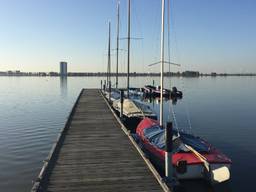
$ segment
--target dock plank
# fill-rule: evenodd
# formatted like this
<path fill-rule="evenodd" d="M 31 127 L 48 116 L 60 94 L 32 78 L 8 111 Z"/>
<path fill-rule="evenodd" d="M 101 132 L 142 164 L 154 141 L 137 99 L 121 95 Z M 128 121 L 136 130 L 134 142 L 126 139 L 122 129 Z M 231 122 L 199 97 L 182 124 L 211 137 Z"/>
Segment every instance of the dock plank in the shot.
<path fill-rule="evenodd" d="M 135 191 L 164 191 L 136 149 L 131 143 L 127 136 L 122 129 L 98 90 L 89 89 L 82 92 L 75 109 L 69 127 L 65 133 L 65 137 L 57 155 L 56 153 L 55 162 L 49 174 L 46 174 L 47 178 L 40 188 L 40 191 L 56 192 L 60 191 L 63 192 L 70 191 L 74 192 L 89 191 Z"/>

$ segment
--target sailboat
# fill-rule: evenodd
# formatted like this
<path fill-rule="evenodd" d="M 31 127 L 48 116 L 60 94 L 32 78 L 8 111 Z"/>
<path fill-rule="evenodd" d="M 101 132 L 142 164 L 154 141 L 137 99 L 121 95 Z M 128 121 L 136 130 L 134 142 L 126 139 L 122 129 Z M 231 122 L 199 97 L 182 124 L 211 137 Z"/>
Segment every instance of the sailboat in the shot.
<path fill-rule="evenodd" d="M 130 94 L 131 90 L 130 85 L 130 39 L 131 41 L 130 34 L 130 20 L 131 4 L 131 0 L 128 0 L 128 23 L 127 52 L 127 82 L 126 97 L 123 102 L 123 119 L 128 128 L 132 129 L 137 126 L 140 121 L 145 117 L 148 117 L 153 119 L 157 119 L 157 115 L 153 112 L 149 106 L 143 103 L 130 98 Z M 120 114 L 121 112 L 121 99 L 120 99 L 113 101 L 112 107 L 116 110 L 116 112 Z M 118 17 L 117 21 L 119 22 L 119 7 L 118 10 Z M 118 42 L 117 44 L 117 51 L 118 49 Z M 120 36 L 119 35 L 117 32 L 117 36 Z M 119 32 L 119 29 L 116 31 Z M 119 24 L 116 25 L 119 26 Z"/>
<path fill-rule="evenodd" d="M 150 85 L 145 85 L 143 89 L 144 93 L 146 97 L 160 97 L 161 93 L 161 88 L 159 85 L 158 87 Z M 163 96 L 166 97 L 170 97 L 171 95 L 171 91 L 167 89 L 163 89 Z"/>
<path fill-rule="evenodd" d="M 120 99 L 120 92 L 117 88 L 117 76 L 116 79 L 116 88 L 114 89 L 111 88 L 111 23 L 110 21 L 108 26 L 109 30 L 108 45 L 108 54 L 107 71 L 107 84 L 106 86 L 108 87 L 105 87 L 104 94 L 108 100 L 109 99 L 112 103 L 113 102 L 117 100 Z"/>
<path fill-rule="evenodd" d="M 230 179 L 230 172 L 231 160 L 219 150 L 210 144 L 205 140 L 199 137 L 179 131 L 175 130 L 173 132 L 172 166 L 173 166 L 175 170 L 175 176 L 179 179 L 206 179 L 218 183 L 223 182 Z M 161 127 L 158 121 L 147 118 L 144 118 L 139 124 L 136 129 L 136 133 L 139 139 L 139 143 L 140 143 L 144 151 L 148 154 L 150 158 L 160 170 L 165 170 L 165 129 Z"/>
<path fill-rule="evenodd" d="M 170 165 L 173 171 L 172 175 L 179 179 L 206 179 L 212 183 L 219 183 L 224 182 L 230 179 L 230 170 L 232 161 L 228 157 L 202 138 L 183 132 L 177 130 L 173 130 L 172 145 L 172 151 L 171 153 L 167 150 L 165 142 L 166 134 L 166 130 L 163 126 L 163 88 L 164 54 L 164 20 L 165 0 L 162 0 L 162 16 L 161 39 L 161 87 L 160 122 L 145 117 L 139 124 L 136 129 L 136 133 L 139 143 L 142 148 L 148 155 L 151 160 L 161 169 L 166 169 L 166 174 L 170 174 L 167 167 Z"/>
<path fill-rule="evenodd" d="M 143 89 L 144 95 L 146 97 L 160 97 L 161 93 L 161 86 L 159 86 L 145 85 Z M 173 86 L 172 90 L 167 89 L 163 89 L 163 96 L 167 98 L 171 97 L 172 98 L 182 98 L 183 94 L 182 91 L 176 89 L 178 88 L 174 87 Z"/>

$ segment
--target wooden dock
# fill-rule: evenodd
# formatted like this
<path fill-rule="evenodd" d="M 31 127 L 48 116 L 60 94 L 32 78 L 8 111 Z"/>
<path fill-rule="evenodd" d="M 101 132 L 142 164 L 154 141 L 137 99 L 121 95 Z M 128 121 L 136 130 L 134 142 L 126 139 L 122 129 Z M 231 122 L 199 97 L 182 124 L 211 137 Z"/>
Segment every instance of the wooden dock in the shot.
<path fill-rule="evenodd" d="M 168 189 L 150 163 L 142 154 L 136 144 L 125 130 L 123 126 L 116 117 L 106 101 L 101 94 L 99 90 L 91 89 L 82 90 L 74 106 L 63 131 L 60 134 L 56 143 L 53 147 L 31 191 L 36 192 L 42 191 L 61 192 L 70 191 L 68 192 L 93 191 L 107 191 L 111 192 L 116 191 L 131 191 L 135 192 L 140 191 L 168 191 Z"/>

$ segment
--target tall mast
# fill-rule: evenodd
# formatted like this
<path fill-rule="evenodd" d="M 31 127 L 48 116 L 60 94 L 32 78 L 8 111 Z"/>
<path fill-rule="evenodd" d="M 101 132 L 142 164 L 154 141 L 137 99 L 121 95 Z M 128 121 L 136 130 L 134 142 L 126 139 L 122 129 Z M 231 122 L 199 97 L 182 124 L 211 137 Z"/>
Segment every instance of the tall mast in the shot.
<path fill-rule="evenodd" d="M 160 126 L 163 126 L 163 87 L 164 81 L 163 77 L 164 69 L 164 18 L 165 12 L 164 14 L 165 9 L 164 11 L 165 5 L 165 0 L 162 0 L 162 16 L 161 33 L 161 54 L 160 58 L 161 66 L 161 80 L 160 78 L 161 83 L 161 87 L 160 104 Z"/>
<path fill-rule="evenodd" d="M 116 60 L 116 88 L 118 88 L 118 73 L 119 57 L 119 19 L 120 15 L 119 17 L 120 13 L 118 12 L 120 12 L 119 8 L 120 4 L 120 1 L 118 1 L 117 8 L 117 37 L 116 41 L 117 45 L 116 43 L 117 48 L 116 49 L 117 52 L 116 55 L 117 53 L 116 57 L 117 55 Z"/>
<path fill-rule="evenodd" d="M 131 12 L 130 8 L 131 0 L 128 0 L 128 39 L 127 37 L 128 41 L 128 46 L 127 51 L 128 49 L 127 65 L 127 96 L 129 99 L 129 79 L 130 73 L 129 75 L 130 71 L 130 12 Z"/>
<path fill-rule="evenodd" d="M 111 84 L 111 77 L 109 76 L 111 76 L 110 72 L 111 74 L 111 52 L 110 51 L 111 47 L 111 43 L 110 45 L 111 41 L 111 23 L 109 20 L 109 34 L 108 49 L 108 77 L 109 75 L 108 80 L 108 86 L 112 85 Z"/>
<path fill-rule="evenodd" d="M 106 77 L 107 75 L 106 85 L 108 89 L 109 77 L 109 57 L 108 55 L 107 66 L 107 70 Z M 108 53 L 109 51 L 109 38 L 108 40 Z M 108 27 L 109 29 L 109 26 Z"/>
<path fill-rule="evenodd" d="M 170 57 L 171 54 L 170 49 L 170 26 L 171 22 L 170 15 L 170 0 L 168 0 L 168 62 L 172 62 L 170 60 L 171 55 Z M 169 72 L 170 74 L 170 69 L 171 67 L 169 63 L 169 65 Z"/>

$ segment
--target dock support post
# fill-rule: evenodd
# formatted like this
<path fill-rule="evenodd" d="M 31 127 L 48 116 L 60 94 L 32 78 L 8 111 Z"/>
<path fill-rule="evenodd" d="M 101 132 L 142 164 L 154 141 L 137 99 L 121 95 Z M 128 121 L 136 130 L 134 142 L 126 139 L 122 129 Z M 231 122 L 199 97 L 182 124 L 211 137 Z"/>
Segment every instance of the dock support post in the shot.
<path fill-rule="evenodd" d="M 103 85 L 104 89 L 103 87 L 105 93 L 106 91 L 106 80 L 104 80 L 104 87 Z"/>
<path fill-rule="evenodd" d="M 111 102 L 111 81 L 109 81 L 109 102 Z"/>
<path fill-rule="evenodd" d="M 152 82 L 153 86 L 155 85 L 155 81 L 153 79 L 153 84 Z"/>
<path fill-rule="evenodd" d="M 121 92 L 120 95 L 120 101 L 121 105 L 120 112 L 120 118 L 124 117 L 123 116 L 123 108 L 124 94 L 124 90 L 119 91 Z"/>
<path fill-rule="evenodd" d="M 101 92 L 102 90 L 102 79 L 101 81 Z"/>
<path fill-rule="evenodd" d="M 165 131 L 166 145 L 165 163 L 165 174 L 166 178 L 168 181 L 172 181 L 173 177 L 173 173 L 172 158 L 172 141 L 173 133 L 172 129 L 173 127 L 172 122 L 167 122 Z"/>

